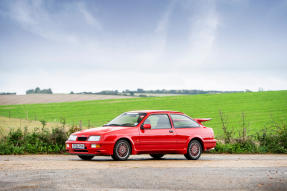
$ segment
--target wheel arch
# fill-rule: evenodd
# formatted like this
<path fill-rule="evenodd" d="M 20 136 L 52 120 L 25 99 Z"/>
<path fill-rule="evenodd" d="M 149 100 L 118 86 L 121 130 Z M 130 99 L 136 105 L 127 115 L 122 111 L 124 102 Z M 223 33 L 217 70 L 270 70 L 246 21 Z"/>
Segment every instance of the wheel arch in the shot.
<path fill-rule="evenodd" d="M 193 137 L 188 141 L 187 148 L 188 146 L 189 145 L 191 141 L 195 140 L 199 141 L 200 144 L 202 149 L 202 153 L 205 149 L 204 150 L 205 146 L 204 148 L 204 143 L 202 139 L 203 138 L 197 137 Z"/>
<path fill-rule="evenodd" d="M 125 140 L 130 144 L 131 148 L 131 154 L 135 154 L 135 149 L 133 141 L 129 138 L 127 137 L 119 137 L 115 142 L 113 148 L 114 148 L 117 142 L 121 140 Z"/>

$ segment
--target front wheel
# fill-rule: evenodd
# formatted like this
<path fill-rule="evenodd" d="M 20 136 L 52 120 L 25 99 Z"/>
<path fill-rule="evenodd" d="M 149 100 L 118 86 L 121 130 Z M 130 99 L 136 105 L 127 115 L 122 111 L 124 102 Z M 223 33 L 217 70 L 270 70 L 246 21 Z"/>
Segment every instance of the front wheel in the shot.
<path fill-rule="evenodd" d="M 131 148 L 130 143 L 125 140 L 120 140 L 115 144 L 112 157 L 114 160 L 118 160 L 122 161 L 127 160 L 131 152 Z"/>
<path fill-rule="evenodd" d="M 195 140 L 192 140 L 189 144 L 187 149 L 187 153 L 184 156 L 187 158 L 185 159 L 192 160 L 197 160 L 200 156 L 202 152 L 202 147 L 199 141 Z"/>
<path fill-rule="evenodd" d="M 78 155 L 81 159 L 86 160 L 90 160 L 95 156 L 91 155 Z"/>
<path fill-rule="evenodd" d="M 160 159 L 165 155 L 163 154 L 151 154 L 149 155 L 155 159 Z"/>

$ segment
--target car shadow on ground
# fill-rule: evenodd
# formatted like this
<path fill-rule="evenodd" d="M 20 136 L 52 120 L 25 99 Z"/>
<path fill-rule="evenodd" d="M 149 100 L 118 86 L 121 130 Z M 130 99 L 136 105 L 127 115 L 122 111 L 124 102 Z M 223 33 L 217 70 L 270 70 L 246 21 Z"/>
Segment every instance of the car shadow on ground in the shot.
<path fill-rule="evenodd" d="M 130 158 L 127 160 L 126 161 L 185 161 L 185 160 L 187 161 L 188 160 L 183 157 L 182 158 L 174 157 L 168 157 L 166 158 L 164 157 L 160 159 L 146 158 Z M 87 160 L 87 162 L 110 162 L 114 161 L 116 160 L 114 160 L 110 157 L 108 156 L 104 158 L 103 157 L 99 158 L 96 157 L 96 156 L 91 160 Z M 86 161 L 84 160 L 83 160 L 75 156 L 75 158 L 74 159 L 70 159 L 70 160 L 75 161 Z M 115 161 L 117 162 L 125 162 L 125 161 Z"/>

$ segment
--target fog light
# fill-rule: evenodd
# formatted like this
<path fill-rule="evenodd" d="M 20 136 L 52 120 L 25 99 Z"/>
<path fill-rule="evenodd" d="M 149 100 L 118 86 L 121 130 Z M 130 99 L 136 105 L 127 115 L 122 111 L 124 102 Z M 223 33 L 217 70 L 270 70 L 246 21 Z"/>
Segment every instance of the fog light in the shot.
<path fill-rule="evenodd" d="M 69 148 L 69 144 L 66 144 L 66 148 Z"/>
<path fill-rule="evenodd" d="M 100 145 L 98 144 L 91 144 L 91 148 L 100 148 Z"/>

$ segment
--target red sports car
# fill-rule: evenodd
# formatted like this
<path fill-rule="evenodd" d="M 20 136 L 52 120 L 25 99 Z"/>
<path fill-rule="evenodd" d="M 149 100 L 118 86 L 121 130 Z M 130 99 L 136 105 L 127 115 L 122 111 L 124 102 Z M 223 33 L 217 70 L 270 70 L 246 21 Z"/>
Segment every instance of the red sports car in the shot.
<path fill-rule="evenodd" d="M 90 160 L 96 155 L 110 155 L 115 160 L 127 160 L 130 154 L 150 154 L 154 159 L 159 159 L 166 154 L 184 154 L 185 157 L 190 160 L 194 160 L 198 159 L 203 151 L 211 149 L 216 146 L 216 142 L 212 128 L 205 127 L 202 122 L 210 120 L 209 118 L 203 119 L 193 119 L 183 113 L 174 111 L 148 110 L 144 110 L 140 111 L 132 111 L 123 113 L 102 127 L 95 128 L 84 130 L 71 134 L 69 138 L 66 142 L 66 151 L 69 153 L 78 155 L 81 159 Z"/>

